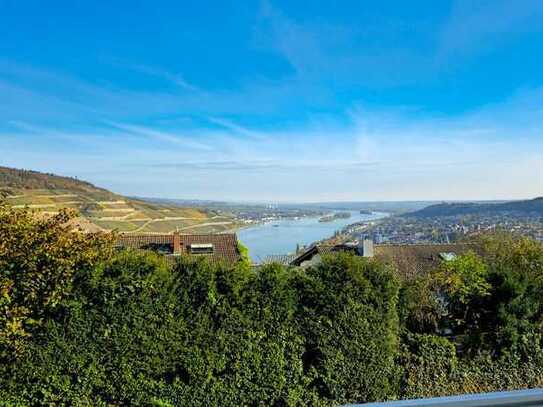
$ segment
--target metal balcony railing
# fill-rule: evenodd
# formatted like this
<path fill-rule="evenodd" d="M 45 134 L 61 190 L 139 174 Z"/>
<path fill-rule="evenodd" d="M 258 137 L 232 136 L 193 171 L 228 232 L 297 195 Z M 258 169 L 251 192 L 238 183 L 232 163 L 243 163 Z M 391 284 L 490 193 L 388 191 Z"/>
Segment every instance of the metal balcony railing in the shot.
<path fill-rule="evenodd" d="M 505 407 L 512 406 L 516 407 L 531 406 L 543 406 L 543 389 L 526 390 L 488 393 L 447 397 L 399 401 L 393 402 L 358 404 L 349 405 L 351 407 L 423 407 L 485 407 L 496 406 Z"/>

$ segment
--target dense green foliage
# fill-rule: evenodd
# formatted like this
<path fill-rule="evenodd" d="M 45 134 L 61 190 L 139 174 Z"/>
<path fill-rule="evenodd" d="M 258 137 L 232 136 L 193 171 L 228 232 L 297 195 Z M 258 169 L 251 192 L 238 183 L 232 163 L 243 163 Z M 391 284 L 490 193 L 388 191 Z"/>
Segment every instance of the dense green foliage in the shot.
<path fill-rule="evenodd" d="M 392 270 L 377 262 L 344 254 L 324 258 L 322 263 L 308 270 L 271 265 L 254 270 L 246 260 L 231 268 L 213 266 L 201 259 L 184 258 L 173 266 L 157 255 L 111 251 L 111 237 L 82 235 L 65 226 L 70 214 L 44 220 L 3 208 L 0 232 L 0 274 L 2 284 L 0 362 L 0 400 L 6 405 L 201 405 L 205 406 L 272 405 L 323 405 L 538 386 L 543 384 L 543 350 L 541 346 L 541 321 L 543 301 L 543 248 L 533 241 L 502 236 L 483 240 L 484 257 L 471 253 L 448 262 L 428 276 L 411 281 L 400 281 Z M 21 319 L 16 336 L 12 333 L 15 317 Z"/>
<path fill-rule="evenodd" d="M 471 253 L 446 263 L 432 274 L 403 284 L 399 310 L 402 322 L 403 347 L 401 364 L 405 366 L 404 385 L 401 397 L 420 397 L 543 386 L 543 248 L 540 243 L 529 239 L 501 234 L 482 238 L 476 245 L 483 251 L 482 257 Z"/>
<path fill-rule="evenodd" d="M 483 258 L 473 252 L 446 263 L 433 273 L 415 281 L 404 283 L 402 303 L 404 307 L 401 311 L 404 317 L 406 327 L 410 332 L 441 334 L 454 338 L 455 342 L 464 352 L 473 355 L 489 351 L 494 357 L 512 352 L 524 356 L 534 355 L 534 347 L 539 343 L 543 325 L 543 248 L 540 243 L 527 239 L 501 234 L 484 238 L 478 243 L 484 252 Z"/>
<path fill-rule="evenodd" d="M 42 325 L 60 306 L 61 302 L 71 294 L 72 284 L 76 273 L 91 269 L 99 262 L 107 260 L 112 253 L 112 236 L 74 233 L 68 221 L 75 216 L 72 212 L 62 211 L 57 215 L 49 218 L 37 218 L 29 211 L 14 211 L 0 204 L 0 358 L 5 358 L 22 350 L 24 343 L 36 328 Z"/>

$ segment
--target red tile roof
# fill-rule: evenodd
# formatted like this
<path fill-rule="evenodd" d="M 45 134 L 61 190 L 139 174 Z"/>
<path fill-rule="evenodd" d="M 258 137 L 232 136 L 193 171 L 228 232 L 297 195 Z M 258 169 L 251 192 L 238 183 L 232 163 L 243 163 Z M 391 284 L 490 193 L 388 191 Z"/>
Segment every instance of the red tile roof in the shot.
<path fill-rule="evenodd" d="M 154 234 L 150 235 L 134 234 L 125 234 L 120 236 L 117 243 L 118 247 L 122 247 L 140 250 L 147 250 L 162 253 L 169 256 L 180 255 L 186 255 L 206 257 L 213 263 L 224 262 L 230 264 L 237 262 L 240 258 L 240 254 L 238 250 L 238 243 L 236 234 L 196 234 L 192 235 L 184 234 L 179 234 L 180 242 L 180 248 L 179 253 L 174 253 L 173 246 L 174 234 Z M 194 244 L 211 244 L 214 252 L 210 253 L 195 254 L 191 252 L 190 247 Z"/>

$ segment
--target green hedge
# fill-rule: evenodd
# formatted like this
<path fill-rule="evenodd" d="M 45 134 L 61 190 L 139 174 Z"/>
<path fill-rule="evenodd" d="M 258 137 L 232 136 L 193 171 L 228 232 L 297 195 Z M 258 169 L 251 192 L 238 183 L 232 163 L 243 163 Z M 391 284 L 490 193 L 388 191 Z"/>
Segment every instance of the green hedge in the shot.
<path fill-rule="evenodd" d="M 88 274 L 77 276 L 73 293 L 62 309 L 33 338 L 25 352 L 15 363 L 2 367 L 0 399 L 23 404 L 116 405 L 144 405 L 166 403 L 177 405 L 327 405 L 351 401 L 381 400 L 397 395 L 400 373 L 395 364 L 398 350 L 396 304 L 398 285 L 390 273 L 380 266 L 349 255 L 326 259 L 323 264 L 306 272 L 271 265 L 255 272 L 242 265 L 234 269 L 214 267 L 203 261 L 183 261 L 172 270 L 157 256 L 124 253 Z"/>
<path fill-rule="evenodd" d="M 513 390 L 527 388 L 543 387 L 543 352 L 540 348 L 534 347 L 532 356 L 525 358 L 510 354 L 495 358 L 487 354 L 482 354 L 472 358 L 457 358 L 454 344 L 447 339 L 430 335 L 412 335 L 406 341 L 401 363 L 404 368 L 404 377 L 401 393 L 402 398 L 421 398 L 473 393 Z"/>

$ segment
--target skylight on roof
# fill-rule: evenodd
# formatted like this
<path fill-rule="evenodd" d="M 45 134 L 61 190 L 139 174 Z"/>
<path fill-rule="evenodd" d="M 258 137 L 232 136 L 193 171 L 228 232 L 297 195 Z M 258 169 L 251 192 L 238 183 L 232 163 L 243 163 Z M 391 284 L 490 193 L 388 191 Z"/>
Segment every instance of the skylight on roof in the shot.
<path fill-rule="evenodd" d="M 208 243 L 206 244 L 191 244 L 189 247 L 191 255 L 192 254 L 211 254 L 214 252 L 214 248 L 213 244 Z"/>

